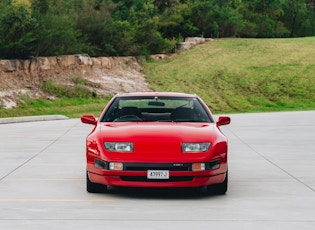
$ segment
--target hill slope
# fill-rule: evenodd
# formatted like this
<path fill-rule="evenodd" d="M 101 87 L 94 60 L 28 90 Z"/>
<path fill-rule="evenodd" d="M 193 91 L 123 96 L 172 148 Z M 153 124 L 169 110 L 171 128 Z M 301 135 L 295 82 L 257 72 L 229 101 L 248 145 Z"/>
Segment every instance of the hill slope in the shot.
<path fill-rule="evenodd" d="M 173 58 L 150 62 L 144 64 L 144 71 L 151 88 L 158 91 L 180 91 L 197 94 L 203 98 L 213 111 L 219 113 L 253 111 L 270 111 L 315 109 L 315 36 L 306 38 L 284 39 L 220 39 L 215 42 L 204 44 Z"/>

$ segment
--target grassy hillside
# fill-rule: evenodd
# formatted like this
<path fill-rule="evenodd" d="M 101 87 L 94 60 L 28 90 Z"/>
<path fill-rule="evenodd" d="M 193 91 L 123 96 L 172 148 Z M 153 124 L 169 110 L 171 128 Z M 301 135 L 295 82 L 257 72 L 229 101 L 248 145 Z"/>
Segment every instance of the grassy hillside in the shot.
<path fill-rule="evenodd" d="M 199 46 L 174 58 L 145 63 L 145 73 L 152 88 L 158 91 L 180 91 L 190 93 L 195 93 L 202 97 L 215 113 L 259 111 L 304 110 L 315 109 L 315 36 L 306 38 L 286 39 L 220 39 L 210 43 Z"/>
<path fill-rule="evenodd" d="M 175 91 L 191 93 L 195 93 L 202 97 L 214 113 L 227 113 L 296 110 L 315 110 L 315 36 L 306 38 L 286 39 L 219 39 L 213 42 L 202 45 L 171 58 L 143 63 L 144 71 L 151 88 L 157 91 Z M 98 115 L 110 98 L 96 98 L 86 99 L 70 98 L 50 101 L 48 100 L 26 101 L 17 108 L 11 109 L 0 108 L 0 117 L 52 114 L 63 114 L 70 117 L 78 117 L 85 113 L 90 113 Z"/>

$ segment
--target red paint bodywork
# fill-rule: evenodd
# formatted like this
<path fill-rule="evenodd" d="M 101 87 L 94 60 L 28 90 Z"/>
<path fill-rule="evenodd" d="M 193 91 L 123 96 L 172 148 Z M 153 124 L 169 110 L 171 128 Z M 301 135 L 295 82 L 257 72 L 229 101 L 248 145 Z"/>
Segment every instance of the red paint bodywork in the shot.
<path fill-rule="evenodd" d="M 98 121 L 91 115 L 83 115 L 81 119 L 83 123 L 95 125 L 93 130 L 88 136 L 86 140 L 86 155 L 88 176 L 91 182 L 101 184 L 112 186 L 145 187 L 196 187 L 222 183 L 225 179 L 228 165 L 227 163 L 228 151 L 227 139 L 222 133 L 219 128 L 220 125 L 225 125 L 230 123 L 230 117 L 219 117 L 218 122 L 141 122 L 104 122 Z M 123 177 L 147 177 L 147 171 L 112 170 L 102 169 L 95 167 L 95 159 L 107 162 L 116 162 L 144 164 L 178 164 L 206 162 L 211 162 L 219 160 L 220 164 L 219 168 L 211 170 L 197 171 L 170 171 L 170 178 L 181 177 L 192 177 L 192 180 L 184 181 L 152 181 L 124 180 Z M 212 142 L 209 151 L 205 152 L 192 153 L 182 152 L 181 145 L 184 142 Z M 134 145 L 134 152 L 110 152 L 106 150 L 103 143 L 106 142 L 132 142 Z M 196 97 L 196 95 L 173 93 L 153 93 L 137 93 L 117 95 L 111 100 L 105 108 L 100 117 L 102 117 L 113 100 L 117 97 L 152 95 L 165 96 Z M 206 105 L 202 102 L 210 117 L 212 118 L 212 114 Z"/>

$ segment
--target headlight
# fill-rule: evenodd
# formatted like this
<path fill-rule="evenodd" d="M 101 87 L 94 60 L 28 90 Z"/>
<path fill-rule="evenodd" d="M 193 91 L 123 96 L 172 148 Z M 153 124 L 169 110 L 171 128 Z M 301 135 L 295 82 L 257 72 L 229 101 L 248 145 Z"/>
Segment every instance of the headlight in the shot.
<path fill-rule="evenodd" d="M 209 150 L 211 143 L 209 142 L 203 142 L 201 143 L 182 143 L 182 152 L 205 152 Z"/>
<path fill-rule="evenodd" d="M 106 150 L 114 152 L 133 152 L 133 143 L 129 142 L 104 142 L 104 147 L 105 145 Z"/>

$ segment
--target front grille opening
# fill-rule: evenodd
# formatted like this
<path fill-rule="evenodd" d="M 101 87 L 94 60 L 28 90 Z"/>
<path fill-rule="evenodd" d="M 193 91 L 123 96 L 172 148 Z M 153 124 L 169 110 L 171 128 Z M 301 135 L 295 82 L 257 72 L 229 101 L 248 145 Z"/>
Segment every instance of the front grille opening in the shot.
<path fill-rule="evenodd" d="M 191 164 L 172 164 L 174 163 L 166 164 L 153 164 L 135 163 L 125 163 L 124 166 L 124 170 L 131 171 L 138 171 L 157 170 L 161 170 L 178 171 L 191 171 Z"/>
<path fill-rule="evenodd" d="M 125 181 L 129 181 L 146 182 L 176 182 L 191 181 L 195 178 L 191 176 L 174 177 L 170 177 L 169 179 L 148 179 L 147 177 L 143 176 L 120 176 L 121 180 Z"/>

